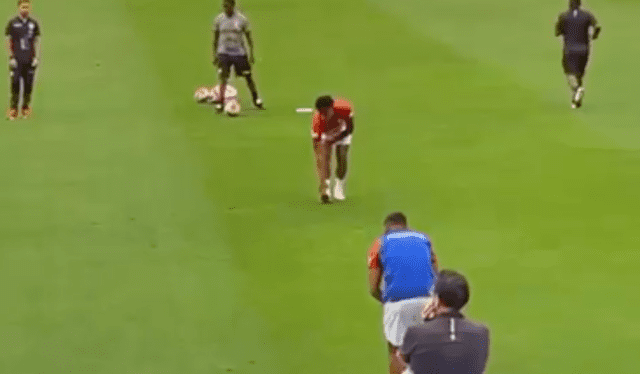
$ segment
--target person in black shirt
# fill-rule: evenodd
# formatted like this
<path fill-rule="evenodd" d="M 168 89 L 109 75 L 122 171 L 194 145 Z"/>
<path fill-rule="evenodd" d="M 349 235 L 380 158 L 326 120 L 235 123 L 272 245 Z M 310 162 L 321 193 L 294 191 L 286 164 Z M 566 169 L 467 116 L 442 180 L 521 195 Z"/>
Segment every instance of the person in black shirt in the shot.
<path fill-rule="evenodd" d="M 30 101 L 34 83 L 35 71 L 38 65 L 40 28 L 38 22 L 29 16 L 31 9 L 31 4 L 30 0 L 18 0 L 18 15 L 9 20 L 5 30 L 7 49 L 9 56 L 9 64 L 11 80 L 11 97 L 8 117 L 11 121 L 18 117 L 18 107 L 20 99 L 20 82 L 23 81 L 22 116 L 26 119 L 31 113 Z"/>
<path fill-rule="evenodd" d="M 404 373 L 423 374 L 482 374 L 485 370 L 489 353 L 489 329 L 484 325 L 465 319 L 460 310 L 469 301 L 469 286 L 464 276 L 454 271 L 448 270 L 442 270 L 438 275 L 434 290 L 434 296 L 423 311 L 424 323 L 409 327 L 405 335 L 400 352 L 401 358 L 409 365 L 409 369 Z"/>
<path fill-rule="evenodd" d="M 559 15 L 555 28 L 555 32 L 556 36 L 563 36 L 564 41 L 562 65 L 570 87 L 572 91 L 572 108 L 579 108 L 582 104 L 582 99 L 584 95 L 583 79 L 586 67 L 589 57 L 590 40 L 597 38 L 601 30 L 594 15 L 590 12 L 581 8 L 581 0 L 569 0 L 569 9 Z"/>

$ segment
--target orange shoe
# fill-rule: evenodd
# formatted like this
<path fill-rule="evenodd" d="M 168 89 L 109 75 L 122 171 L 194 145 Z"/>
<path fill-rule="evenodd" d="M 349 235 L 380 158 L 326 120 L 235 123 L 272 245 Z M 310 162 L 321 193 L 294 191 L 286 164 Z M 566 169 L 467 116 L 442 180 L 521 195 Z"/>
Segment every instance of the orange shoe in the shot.
<path fill-rule="evenodd" d="M 31 115 L 32 111 L 33 110 L 29 107 L 25 107 L 23 108 L 22 109 L 22 116 L 25 120 L 26 119 Z"/>
<path fill-rule="evenodd" d="M 12 121 L 16 119 L 18 116 L 18 110 L 13 108 L 10 108 L 7 113 L 7 118 Z"/>

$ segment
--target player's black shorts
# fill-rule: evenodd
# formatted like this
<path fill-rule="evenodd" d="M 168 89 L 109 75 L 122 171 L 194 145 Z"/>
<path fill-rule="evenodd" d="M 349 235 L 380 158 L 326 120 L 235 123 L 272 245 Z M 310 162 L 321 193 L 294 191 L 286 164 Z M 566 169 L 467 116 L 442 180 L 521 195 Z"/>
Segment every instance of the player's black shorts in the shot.
<path fill-rule="evenodd" d="M 32 67 L 32 62 L 26 62 L 18 61 L 17 66 L 10 69 L 10 75 L 12 79 L 19 79 L 21 78 L 26 80 L 30 79 L 32 80 L 35 74 L 36 68 Z"/>
<path fill-rule="evenodd" d="M 584 75 L 589 56 L 589 52 L 569 52 L 565 51 L 563 55 L 562 63 L 565 74 L 575 74 L 580 76 Z"/>
<path fill-rule="evenodd" d="M 219 72 L 222 76 L 229 77 L 231 70 L 231 66 L 234 69 L 236 76 L 243 76 L 247 75 L 251 73 L 251 67 L 249 63 L 247 55 L 238 55 L 218 54 L 219 66 Z"/>

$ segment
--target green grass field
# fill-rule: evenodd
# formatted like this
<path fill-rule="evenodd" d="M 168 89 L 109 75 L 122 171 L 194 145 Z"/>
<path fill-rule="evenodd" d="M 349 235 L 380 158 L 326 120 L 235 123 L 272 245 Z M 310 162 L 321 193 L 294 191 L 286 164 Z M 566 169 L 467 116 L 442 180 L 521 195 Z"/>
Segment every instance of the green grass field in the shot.
<path fill-rule="evenodd" d="M 431 234 L 443 267 L 458 269 L 468 276 L 473 290 L 468 315 L 486 323 L 493 329 L 489 373 L 632 373 L 637 370 L 640 347 L 639 236 L 640 122 L 637 27 L 640 3 L 629 0 L 595 0 L 588 4 L 604 26 L 588 71 L 585 107 L 572 112 L 560 65 L 560 42 L 553 39 L 553 23 L 566 1 L 537 1 L 305 0 L 244 0 L 239 4 L 252 23 L 257 49 L 256 78 L 268 111 L 252 111 L 245 83 L 235 81 L 244 99 L 244 116 L 231 120 L 193 102 L 192 95 L 196 86 L 215 83 L 210 54 L 210 23 L 221 7 L 217 1 L 126 0 L 34 2 L 34 14 L 42 25 L 42 62 L 35 94 L 33 119 L 0 124 L 0 374 L 67 373 L 243 373 L 270 374 L 385 373 L 387 363 L 380 308 L 367 293 L 366 252 L 389 211 L 404 210 L 413 226 Z M 311 106 L 318 93 L 344 94 L 354 102 L 357 118 L 346 202 L 329 206 L 318 205 L 309 135 L 309 116 L 294 113 L 296 107 Z M 8 18 L 15 9 L 13 0 L 1 7 Z"/>

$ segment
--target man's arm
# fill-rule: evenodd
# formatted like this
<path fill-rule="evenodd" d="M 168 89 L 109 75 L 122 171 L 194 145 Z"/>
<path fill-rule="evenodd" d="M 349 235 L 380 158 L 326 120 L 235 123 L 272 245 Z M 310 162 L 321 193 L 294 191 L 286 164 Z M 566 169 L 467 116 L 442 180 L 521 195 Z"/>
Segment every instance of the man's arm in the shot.
<path fill-rule="evenodd" d="M 7 35 L 6 38 L 6 46 L 7 52 L 9 59 L 10 59 L 14 58 L 13 47 L 12 39 L 11 36 Z"/>
<path fill-rule="evenodd" d="M 348 133 L 350 123 L 348 122 L 352 122 L 352 118 L 348 118 L 347 120 L 342 119 L 338 119 L 339 126 L 325 133 L 326 142 L 331 143 L 337 141 L 349 134 Z"/>
<path fill-rule="evenodd" d="M 564 20 L 562 13 L 558 18 L 558 19 L 555 26 L 555 35 L 556 37 L 564 34 L 564 26 L 563 28 Z"/>
<path fill-rule="evenodd" d="M 376 268 L 372 269 L 369 269 L 369 276 L 370 294 L 378 301 L 382 302 L 382 297 L 381 292 L 379 288 L 381 280 L 382 272 L 381 268 Z"/>
<path fill-rule="evenodd" d="M 251 30 L 247 28 L 245 31 L 245 36 L 247 40 L 248 50 L 249 55 L 248 57 L 250 62 L 253 63 L 255 62 L 254 53 L 254 45 Z"/>
<path fill-rule="evenodd" d="M 220 34 L 219 29 L 216 27 L 213 32 L 213 49 L 212 53 L 213 57 L 213 61 L 214 65 L 218 65 L 218 55 L 217 53 Z"/>
<path fill-rule="evenodd" d="M 33 64 L 35 67 L 38 63 L 40 59 L 40 52 L 41 54 L 40 47 L 40 38 L 39 36 L 35 36 L 34 39 L 34 59 Z"/>
<path fill-rule="evenodd" d="M 408 364 L 410 361 L 410 356 L 413 350 L 414 342 L 415 338 L 413 332 L 413 328 L 409 327 L 406 332 L 403 341 L 402 345 L 398 351 L 398 353 L 404 362 Z"/>
<path fill-rule="evenodd" d="M 592 38 L 593 40 L 597 39 L 601 31 L 601 27 L 599 26 L 596 18 L 594 17 L 596 16 L 591 15 L 591 26 L 593 27 L 593 31 Z"/>
<path fill-rule="evenodd" d="M 369 279 L 369 291 L 372 296 L 378 301 L 382 302 L 382 297 L 380 289 L 380 285 L 382 277 L 382 269 L 379 257 L 380 243 L 380 239 L 376 239 L 369 251 L 368 257 Z"/>

